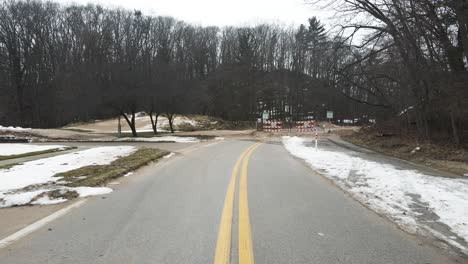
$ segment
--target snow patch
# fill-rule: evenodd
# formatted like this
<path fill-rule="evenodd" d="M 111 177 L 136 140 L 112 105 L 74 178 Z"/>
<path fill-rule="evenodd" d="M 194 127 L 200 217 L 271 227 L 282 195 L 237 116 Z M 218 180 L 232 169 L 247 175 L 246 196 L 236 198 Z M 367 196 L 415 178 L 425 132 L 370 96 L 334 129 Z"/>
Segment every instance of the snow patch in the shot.
<path fill-rule="evenodd" d="M 333 180 L 342 188 L 352 193 L 356 199 L 366 203 L 375 211 L 388 215 L 398 223 L 411 231 L 416 232 L 421 228 L 431 231 L 433 234 L 437 232 L 418 219 L 420 215 L 416 208 L 426 207 L 441 219 L 436 220 L 448 225 L 454 233 L 468 242 L 468 179 L 455 179 L 431 176 L 412 170 L 401 170 L 390 164 L 383 164 L 357 157 L 341 152 L 337 152 L 320 149 L 316 150 L 305 145 L 308 140 L 297 137 L 283 137 L 283 143 L 285 147 L 291 154 L 304 160 L 312 167 L 320 171 Z M 448 237 L 443 237 L 445 241 L 451 244 L 456 244 L 463 250 L 468 250 Z"/>
<path fill-rule="evenodd" d="M 84 197 L 100 195 L 111 193 L 113 191 L 111 188 L 105 187 L 76 187 L 72 188 L 69 188 L 69 190 L 76 191 L 79 195 L 79 197 Z"/>
<path fill-rule="evenodd" d="M 421 150 L 421 149 L 419 146 L 415 148 L 411 151 L 411 154 L 413 154 Z"/>
<path fill-rule="evenodd" d="M 13 126 L 5 127 L 0 125 L 0 132 L 22 132 L 31 130 L 31 128 L 14 127 Z"/>
<path fill-rule="evenodd" d="M 32 199 L 46 191 L 47 190 L 37 190 L 35 191 L 24 192 L 18 193 L 5 194 L 1 192 L 0 193 L 0 208 L 20 205 L 24 205 L 30 203 Z"/>
<path fill-rule="evenodd" d="M 67 154 L 26 162 L 20 165 L 17 165 L 7 169 L 0 170 L 0 193 L 15 189 L 20 189 L 30 185 L 38 184 L 42 184 L 50 182 L 54 182 L 60 179 L 60 177 L 53 177 L 55 174 L 72 170 L 91 165 L 106 165 L 120 157 L 128 155 L 134 152 L 136 148 L 129 146 L 121 146 L 117 147 L 99 147 Z"/>
<path fill-rule="evenodd" d="M 176 154 L 172 152 L 171 153 L 166 155 L 162 158 L 167 159 L 168 159 L 174 156 Z"/>
<path fill-rule="evenodd" d="M 63 193 L 67 191 L 74 191 L 78 193 L 79 197 L 86 197 L 107 194 L 113 191 L 111 188 L 105 187 L 66 187 L 60 186 L 54 189 L 42 189 L 33 191 L 25 192 L 21 192 L 10 194 L 0 194 L 0 208 L 25 205 L 29 204 L 38 205 L 50 205 L 62 203 L 69 200 L 62 198 L 53 199 L 46 194 L 47 192 L 59 190 Z"/>
<path fill-rule="evenodd" d="M 410 106 L 406 108 L 401 111 L 400 112 L 398 115 L 401 116 L 405 114 L 410 110 L 414 109 L 414 106 Z"/>
<path fill-rule="evenodd" d="M 18 155 L 26 153 L 42 151 L 55 149 L 58 150 L 62 150 L 66 148 L 66 146 L 60 145 L 34 145 L 30 144 L 12 143 L 3 143 L 1 144 L 0 145 L 0 156 Z"/>
<path fill-rule="evenodd" d="M 52 199 L 47 195 L 45 195 L 32 202 L 31 203 L 31 204 L 38 205 L 50 205 L 62 203 L 67 201 L 68 200 L 64 198 Z"/>
<path fill-rule="evenodd" d="M 148 129 L 142 128 L 144 129 L 137 129 L 137 132 L 142 133 L 149 132 L 153 132 L 153 130 L 152 129 Z M 124 133 L 132 133 L 132 131 L 130 130 L 124 130 L 120 132 Z M 163 131 L 162 131 L 158 129 L 157 132 L 165 132 Z"/>
<path fill-rule="evenodd" d="M 117 146 L 115 147 L 98 147 L 90 149 L 48 158 L 31 161 L 5 169 L 0 170 L 0 207 L 7 207 L 17 205 L 24 205 L 30 203 L 33 199 L 46 192 L 59 189 L 62 190 L 73 190 L 78 192 L 81 197 L 103 194 L 112 191 L 110 188 L 98 187 L 82 187 L 70 188 L 56 185 L 63 184 L 60 177 L 53 177 L 58 173 L 65 172 L 87 166 L 94 165 L 105 165 L 109 164 L 120 157 L 128 155 L 136 151 L 136 147 L 126 146 Z M 59 201 L 39 197 L 35 204 L 48 204 Z M 24 187 L 28 187 L 29 191 L 24 191 Z M 34 191 L 29 190 L 34 189 Z"/>

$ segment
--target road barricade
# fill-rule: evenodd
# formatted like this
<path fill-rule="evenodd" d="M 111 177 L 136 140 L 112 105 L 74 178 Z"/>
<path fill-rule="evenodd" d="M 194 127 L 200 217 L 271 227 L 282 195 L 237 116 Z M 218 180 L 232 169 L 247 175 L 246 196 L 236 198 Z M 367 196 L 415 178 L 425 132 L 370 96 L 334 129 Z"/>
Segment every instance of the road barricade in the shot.
<path fill-rule="evenodd" d="M 263 126 L 263 131 L 272 132 L 277 132 L 283 129 L 283 125 L 282 121 L 276 120 L 267 120 L 269 121 L 264 121 Z"/>
<path fill-rule="evenodd" d="M 311 120 L 307 121 L 296 121 L 296 125 L 295 128 L 297 131 L 298 132 L 310 132 L 314 131 L 316 127 L 315 125 L 315 121 Z"/>

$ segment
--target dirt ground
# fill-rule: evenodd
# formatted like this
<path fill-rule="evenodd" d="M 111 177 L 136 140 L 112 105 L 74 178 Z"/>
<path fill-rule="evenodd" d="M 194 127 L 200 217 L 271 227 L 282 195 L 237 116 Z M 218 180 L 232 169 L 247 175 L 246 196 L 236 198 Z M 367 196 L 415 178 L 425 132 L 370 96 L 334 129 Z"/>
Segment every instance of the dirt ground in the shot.
<path fill-rule="evenodd" d="M 0 132 L 0 137 L 3 136 L 28 139 L 34 142 L 51 141 L 114 141 L 117 137 L 118 118 L 102 120 L 96 120 L 92 122 L 71 124 L 61 128 L 47 129 L 27 129 L 19 131 Z M 175 135 L 179 136 L 222 137 L 236 137 L 250 135 L 254 130 L 250 129 L 241 123 L 230 122 L 206 116 L 194 115 L 192 116 L 177 116 L 174 121 Z M 140 136 L 148 137 L 153 136 L 153 132 L 150 118 L 144 114 L 140 113 L 136 118 L 136 129 Z M 167 135 L 170 133 L 169 128 L 169 123 L 167 118 L 160 116 L 158 119 L 157 128 L 159 135 Z M 131 136 L 131 129 L 123 118 L 121 120 L 121 131 L 124 136 Z"/>
<path fill-rule="evenodd" d="M 462 148 L 457 148 L 449 144 L 444 145 L 436 144 L 421 143 L 411 138 L 405 138 L 397 136 L 381 136 L 376 132 L 370 129 L 358 131 L 337 131 L 333 133 L 341 136 L 341 138 L 351 143 L 391 156 L 410 161 L 419 164 L 455 174 L 455 175 L 464 177 L 468 175 L 468 152 Z"/>
<path fill-rule="evenodd" d="M 198 115 L 187 115 L 189 116 L 179 115 L 175 117 L 173 124 L 176 131 L 181 132 L 185 132 L 209 130 L 228 130 L 245 129 L 250 128 L 243 122 L 232 122 L 213 117 Z M 66 130 L 90 133 L 111 133 L 115 134 L 117 132 L 118 122 L 118 118 L 112 118 L 114 119 L 100 120 L 96 120 L 93 122 L 82 124 L 71 124 L 62 128 Z M 135 119 L 136 127 L 137 132 L 153 132 L 151 121 L 149 116 L 143 113 L 138 113 Z M 170 128 L 168 119 L 163 116 L 159 116 L 157 122 L 157 130 L 162 133 L 169 132 Z M 126 121 L 121 117 L 121 125 L 122 133 L 130 133 L 131 130 Z"/>
<path fill-rule="evenodd" d="M 68 126 L 64 127 L 64 129 L 84 132 L 95 133 L 116 133 L 118 125 L 118 117 L 113 119 L 103 120 L 96 120 L 95 122 L 83 124 L 72 124 Z M 151 122 L 149 117 L 145 115 L 135 117 L 136 123 L 136 128 L 138 132 L 151 132 L 152 130 Z M 195 125 L 195 121 L 187 117 L 183 116 L 177 116 L 174 121 L 174 125 L 178 126 L 184 123 Z M 168 119 L 160 116 L 158 119 L 157 128 L 162 132 L 166 131 L 169 125 Z M 122 132 L 131 132 L 130 128 L 126 122 L 122 117 L 121 119 Z"/>

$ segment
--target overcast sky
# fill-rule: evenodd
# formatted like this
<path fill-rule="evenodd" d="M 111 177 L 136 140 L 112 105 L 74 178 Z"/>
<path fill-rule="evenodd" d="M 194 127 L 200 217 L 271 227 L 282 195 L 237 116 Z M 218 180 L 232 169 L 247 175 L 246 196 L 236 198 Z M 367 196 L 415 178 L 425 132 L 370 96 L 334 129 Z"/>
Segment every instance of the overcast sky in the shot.
<path fill-rule="evenodd" d="M 295 25 L 306 24 L 309 17 L 318 16 L 324 23 L 326 19 L 325 12 L 313 7 L 309 4 L 305 4 L 304 0 L 72 0 L 54 0 L 63 3 L 78 3 L 82 4 L 91 3 L 99 4 L 109 7 L 121 7 L 129 9 L 138 9 L 147 14 L 171 16 L 184 21 L 205 26 L 212 25 L 222 26 L 231 25 L 243 25 L 256 24 L 266 22 L 273 22 L 288 25 Z"/>

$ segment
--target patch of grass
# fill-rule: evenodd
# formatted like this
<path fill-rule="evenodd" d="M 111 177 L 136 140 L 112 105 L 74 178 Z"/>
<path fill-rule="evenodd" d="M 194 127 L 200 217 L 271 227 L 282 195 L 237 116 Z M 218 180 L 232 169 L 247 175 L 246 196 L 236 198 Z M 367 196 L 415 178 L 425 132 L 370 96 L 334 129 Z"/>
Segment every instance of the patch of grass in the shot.
<path fill-rule="evenodd" d="M 178 137 L 192 137 L 202 140 L 210 140 L 215 138 L 217 136 L 209 135 L 175 135 Z"/>
<path fill-rule="evenodd" d="M 58 199 L 63 198 L 69 200 L 73 199 L 78 197 L 79 195 L 77 192 L 72 190 L 57 189 L 46 193 L 46 195 L 48 195 L 50 199 Z"/>
<path fill-rule="evenodd" d="M 155 135 L 154 133 L 149 131 L 147 132 L 138 132 L 137 130 L 138 137 L 148 138 L 151 137 L 159 136 L 165 134 L 165 132 L 157 132 L 159 133 Z M 129 133 L 121 133 L 121 137 L 133 137 L 132 133 L 128 132 Z M 107 133 L 107 135 L 113 136 L 117 136 L 117 133 Z"/>
<path fill-rule="evenodd" d="M 413 138 L 396 135 L 392 136 L 381 136 L 376 132 L 371 129 L 366 129 L 358 132 L 347 134 L 341 134 L 342 139 L 359 146 L 370 149 L 383 154 L 406 160 L 426 166 L 459 175 L 463 175 L 468 172 L 468 152 L 461 148 L 457 148 L 453 146 L 449 145 L 423 143 L 419 143 Z"/>
<path fill-rule="evenodd" d="M 159 132 L 156 135 L 152 132 L 141 132 L 137 134 L 139 138 L 149 138 L 167 136 L 186 137 L 194 137 L 201 140 L 209 140 L 215 138 L 215 136 L 211 135 L 182 135 L 178 133 L 163 132 Z M 131 138 L 133 137 L 131 133 L 122 133 L 122 138 Z M 156 143 L 173 142 L 171 141 L 160 141 Z M 111 134 L 114 135 L 116 134 Z"/>
<path fill-rule="evenodd" d="M 180 123 L 182 124 L 177 125 L 177 130 L 187 132 L 189 132 L 197 130 L 197 127 L 193 126 L 191 123 L 185 122 Z"/>
<path fill-rule="evenodd" d="M 26 157 L 31 156 L 44 154 L 63 151 L 74 149 L 76 149 L 76 147 L 66 147 L 64 148 L 50 149 L 41 151 L 29 152 L 15 155 L 11 155 L 1 156 L 0 154 L 0 161 L 3 160 L 13 159 Z"/>
<path fill-rule="evenodd" d="M 96 165 L 88 166 L 63 173 L 56 174 L 55 177 L 63 177 L 64 180 L 68 182 L 66 185 L 71 187 L 84 186 L 88 186 L 90 187 L 102 185 L 108 181 L 119 177 L 131 171 L 133 171 L 143 166 L 168 154 L 169 152 L 157 149 L 147 148 L 142 148 L 129 155 L 118 159 L 108 165 Z"/>
<path fill-rule="evenodd" d="M 74 128 L 60 128 L 61 130 L 65 130 L 70 131 L 84 133 L 91 133 L 94 131 L 84 129 Z"/>

